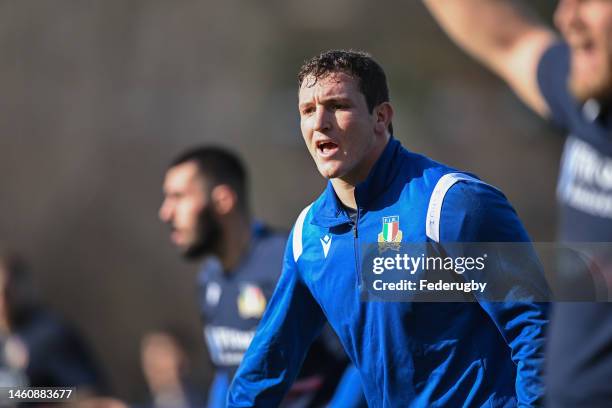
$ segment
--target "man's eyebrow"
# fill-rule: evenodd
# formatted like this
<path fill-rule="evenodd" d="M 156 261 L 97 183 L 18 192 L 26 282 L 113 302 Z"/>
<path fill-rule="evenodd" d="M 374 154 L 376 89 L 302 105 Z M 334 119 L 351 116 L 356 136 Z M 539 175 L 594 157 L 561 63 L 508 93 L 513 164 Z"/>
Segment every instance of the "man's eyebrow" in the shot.
<path fill-rule="evenodd" d="M 346 96 L 334 95 L 326 98 L 322 98 L 323 100 L 323 102 L 346 102 L 350 101 L 350 98 Z"/>
<path fill-rule="evenodd" d="M 326 96 L 324 95 L 319 98 L 320 103 L 341 102 L 350 102 L 351 98 L 349 96 L 340 94 L 334 94 L 336 95 L 332 95 Z M 315 102 L 309 101 L 308 102 L 304 102 L 298 106 L 313 104 Z"/>
<path fill-rule="evenodd" d="M 298 111 L 302 112 L 305 109 L 313 107 L 315 104 L 311 101 L 307 101 L 309 102 L 305 102 L 298 104 Z"/>

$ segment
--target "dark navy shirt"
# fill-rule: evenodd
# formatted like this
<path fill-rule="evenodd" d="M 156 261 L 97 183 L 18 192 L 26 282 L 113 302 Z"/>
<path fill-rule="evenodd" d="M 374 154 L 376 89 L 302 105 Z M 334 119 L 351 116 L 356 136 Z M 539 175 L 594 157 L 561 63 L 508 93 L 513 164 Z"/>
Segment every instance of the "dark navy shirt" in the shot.
<path fill-rule="evenodd" d="M 572 95 L 568 86 L 568 76 L 570 68 L 569 50 L 566 44 L 559 44 L 550 48 L 541 59 L 538 70 L 538 82 L 542 93 L 551 111 L 553 123 L 562 129 L 567 135 L 561 166 L 558 188 L 558 198 L 560 205 L 560 220 L 559 233 L 561 241 L 574 242 L 612 242 L 612 118 L 610 110 L 603 109 L 596 100 L 589 100 L 585 103 L 578 102 Z"/>
<path fill-rule="evenodd" d="M 226 273 L 218 259 L 212 256 L 205 260 L 198 277 L 198 284 L 200 311 L 203 323 L 205 341 L 213 363 L 217 369 L 223 369 L 233 373 L 240 363 L 243 355 L 249 345 L 269 299 L 275 288 L 282 266 L 282 256 L 286 242 L 286 236 L 273 233 L 261 225 L 255 225 L 250 248 L 235 270 Z"/>
<path fill-rule="evenodd" d="M 560 208 L 559 239 L 565 242 L 612 242 L 612 112 L 593 99 L 580 104 L 572 95 L 568 86 L 568 77 L 570 69 L 570 51 L 566 44 L 561 43 L 552 47 L 543 55 L 538 68 L 538 80 L 541 92 L 551 111 L 553 123 L 562 129 L 567 135 L 558 184 L 558 197 Z M 550 329 L 547 361 L 548 407 L 612 407 L 612 321 L 612 303 L 580 303 L 560 302 L 555 305 Z"/>

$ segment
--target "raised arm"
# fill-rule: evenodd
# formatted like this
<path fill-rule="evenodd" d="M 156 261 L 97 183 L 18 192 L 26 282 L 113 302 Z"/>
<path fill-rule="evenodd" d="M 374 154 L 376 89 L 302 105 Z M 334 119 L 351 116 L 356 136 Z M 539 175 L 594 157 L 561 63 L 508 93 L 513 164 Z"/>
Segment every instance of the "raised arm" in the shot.
<path fill-rule="evenodd" d="M 301 280 L 293 256 L 292 241 L 293 233 L 289 237 L 283 264 L 283 270 L 275 291 L 259 325 L 254 338 L 249 347 L 230 387 L 227 406 L 231 408 L 244 407 L 273 407 L 278 406 L 300 370 L 304 358 L 313 340 L 320 332 L 326 320 L 322 311 L 308 289 Z"/>
<path fill-rule="evenodd" d="M 516 1 L 496 0 L 424 0 L 425 4 L 444 30 L 459 46 L 502 78 L 527 105 L 543 117 L 549 116 L 549 109 L 539 90 L 537 82 L 537 65 L 543 53 L 556 39 L 554 32 L 540 22 Z"/>

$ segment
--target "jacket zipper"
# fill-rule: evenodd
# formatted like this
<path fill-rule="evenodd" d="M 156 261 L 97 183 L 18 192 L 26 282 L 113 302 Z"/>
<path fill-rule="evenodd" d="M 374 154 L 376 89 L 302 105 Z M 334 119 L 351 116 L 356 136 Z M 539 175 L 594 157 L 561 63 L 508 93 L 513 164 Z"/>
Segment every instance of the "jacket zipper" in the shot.
<path fill-rule="evenodd" d="M 357 211 L 354 223 L 353 224 L 354 245 L 355 265 L 357 276 L 357 286 L 361 291 L 362 281 L 360 273 L 359 256 L 359 238 L 358 233 L 359 211 L 359 207 L 357 207 Z"/>

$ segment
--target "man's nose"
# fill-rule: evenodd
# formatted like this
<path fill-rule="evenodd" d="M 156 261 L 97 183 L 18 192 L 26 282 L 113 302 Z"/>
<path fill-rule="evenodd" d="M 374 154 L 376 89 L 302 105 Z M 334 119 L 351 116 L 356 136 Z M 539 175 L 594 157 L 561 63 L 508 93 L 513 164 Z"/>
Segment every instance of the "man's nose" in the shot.
<path fill-rule="evenodd" d="M 166 222 L 166 223 L 170 221 L 172 217 L 172 208 L 170 204 L 167 200 L 164 200 L 161 205 L 158 212 L 158 216 L 161 221 Z"/>
<path fill-rule="evenodd" d="M 331 119 L 329 111 L 324 107 L 318 106 L 314 115 L 314 119 L 313 130 L 321 132 L 322 131 L 329 130 L 331 127 Z"/>
<path fill-rule="evenodd" d="M 577 24 L 579 21 L 578 17 L 579 15 L 579 5 L 577 0 L 559 0 L 557 7 L 554 14 L 554 22 L 557 28 L 562 32 L 563 32 L 572 26 Z"/>

